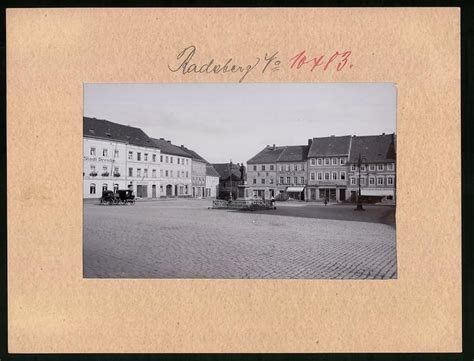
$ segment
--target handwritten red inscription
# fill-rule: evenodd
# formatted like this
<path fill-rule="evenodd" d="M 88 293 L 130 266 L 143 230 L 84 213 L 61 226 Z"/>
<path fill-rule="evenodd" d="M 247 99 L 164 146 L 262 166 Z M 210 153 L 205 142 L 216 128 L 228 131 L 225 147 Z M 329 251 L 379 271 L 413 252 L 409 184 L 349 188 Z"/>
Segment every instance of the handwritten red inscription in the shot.
<path fill-rule="evenodd" d="M 312 72 L 319 66 L 324 71 L 335 68 L 337 72 L 347 68 L 352 68 L 352 64 L 350 64 L 350 59 L 351 51 L 337 52 L 339 51 L 334 52 L 331 56 L 322 55 L 318 57 L 310 58 L 306 55 L 306 51 L 303 50 L 289 60 L 291 70 L 292 68 L 299 69 L 303 67 L 310 70 Z"/>

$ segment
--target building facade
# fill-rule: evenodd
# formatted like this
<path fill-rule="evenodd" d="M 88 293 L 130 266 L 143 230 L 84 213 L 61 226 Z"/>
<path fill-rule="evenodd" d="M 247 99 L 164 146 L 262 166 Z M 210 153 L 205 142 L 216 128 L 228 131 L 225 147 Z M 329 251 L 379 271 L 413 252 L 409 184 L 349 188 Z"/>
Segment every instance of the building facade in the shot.
<path fill-rule="evenodd" d="M 367 198 L 371 197 L 382 198 L 395 201 L 396 195 L 396 161 L 395 134 L 384 134 L 376 136 L 353 136 L 348 168 L 348 189 L 350 193 L 351 200 L 356 200 L 359 190 L 359 183 L 362 198 Z"/>
<path fill-rule="evenodd" d="M 277 181 L 278 196 L 277 199 L 305 200 L 305 190 L 307 183 L 308 170 L 307 167 L 307 156 L 309 146 L 301 145 L 296 146 L 285 146 L 284 149 L 277 160 L 277 173 L 276 177 Z"/>
<path fill-rule="evenodd" d="M 84 198 L 100 198 L 104 190 L 132 189 L 137 197 L 146 198 L 157 196 L 157 190 L 160 185 L 159 179 L 156 175 L 160 166 L 159 161 L 160 149 L 155 146 L 151 140 L 141 129 L 94 118 L 83 117 L 83 144 L 84 166 L 83 174 Z"/>
<path fill-rule="evenodd" d="M 219 175 L 212 165 L 207 163 L 206 168 L 206 180 L 205 193 L 205 197 L 209 198 L 216 198 L 218 194 L 219 184 Z"/>
<path fill-rule="evenodd" d="M 359 155 L 361 159 L 360 176 L 361 195 L 372 201 L 396 199 L 396 134 L 368 136 L 337 136 L 323 137 L 308 139 L 308 146 L 268 146 L 248 161 L 248 184 L 255 197 L 267 199 L 273 195 L 278 199 L 290 199 L 310 201 L 322 201 L 326 200 L 334 202 L 355 201 L 358 195 L 359 183 Z"/>
<path fill-rule="evenodd" d="M 189 154 L 192 159 L 191 166 L 191 183 L 192 189 L 191 196 L 194 198 L 206 198 L 206 167 L 208 163 L 207 161 L 194 151 L 183 146 L 180 146 L 182 150 Z"/>
<path fill-rule="evenodd" d="M 345 201 L 347 198 L 348 176 L 348 161 L 350 152 L 352 136 L 332 136 L 330 137 L 313 138 L 308 153 L 308 175 L 307 200 L 312 201 Z"/>
<path fill-rule="evenodd" d="M 247 183 L 255 198 L 264 199 L 269 199 L 272 197 L 277 197 L 279 190 L 286 185 L 278 184 L 277 165 L 278 160 L 284 151 L 286 147 L 280 147 L 267 145 L 263 150 L 249 160 L 247 162 Z"/>
<path fill-rule="evenodd" d="M 159 197 L 191 197 L 192 193 L 192 159 L 190 155 L 180 147 L 172 144 L 171 141 L 160 138 L 152 138 L 154 144 L 161 150 L 160 159 L 161 167 L 158 174 L 160 182 Z"/>

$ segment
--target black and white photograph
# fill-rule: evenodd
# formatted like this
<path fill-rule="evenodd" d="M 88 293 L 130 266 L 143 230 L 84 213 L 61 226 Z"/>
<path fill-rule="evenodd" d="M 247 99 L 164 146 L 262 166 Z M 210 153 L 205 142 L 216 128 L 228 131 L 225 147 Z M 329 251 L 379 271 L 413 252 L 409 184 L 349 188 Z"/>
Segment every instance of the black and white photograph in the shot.
<path fill-rule="evenodd" d="M 396 133 L 397 87 L 392 83 L 216 83 L 123 84 L 84 84 L 83 144 L 83 278 L 230 279 L 341 279 L 384 280 L 397 278 L 396 210 L 397 196 Z"/>

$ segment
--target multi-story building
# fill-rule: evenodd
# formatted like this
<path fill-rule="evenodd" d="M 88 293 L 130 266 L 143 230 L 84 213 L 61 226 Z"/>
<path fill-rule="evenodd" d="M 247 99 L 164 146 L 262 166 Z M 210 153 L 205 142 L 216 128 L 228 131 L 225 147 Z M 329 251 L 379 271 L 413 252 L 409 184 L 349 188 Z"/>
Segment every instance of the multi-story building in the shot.
<path fill-rule="evenodd" d="M 211 164 L 207 164 L 206 167 L 206 180 L 205 193 L 205 197 L 209 197 L 216 198 L 218 194 L 219 182 L 219 174 L 214 168 Z"/>
<path fill-rule="evenodd" d="M 274 144 L 273 146 L 267 145 L 263 150 L 247 161 L 247 182 L 255 198 L 267 199 L 277 195 L 278 184 L 277 171 L 277 163 L 279 158 L 287 147 L 278 147 Z"/>
<path fill-rule="evenodd" d="M 312 201 L 321 201 L 325 200 L 334 201 L 345 201 L 347 197 L 348 167 L 348 162 L 351 146 L 351 136 L 331 136 L 327 137 L 314 138 L 308 141 L 311 145 L 308 152 L 308 175 L 307 200 Z"/>
<path fill-rule="evenodd" d="M 232 163 L 232 165 L 229 163 L 213 163 L 212 165 L 213 167 L 219 175 L 219 182 L 218 199 L 229 199 L 232 193 L 232 198 L 236 199 L 238 195 L 238 185 L 240 185 L 242 180 L 241 181 L 240 165 Z"/>
<path fill-rule="evenodd" d="M 284 148 L 277 160 L 277 171 L 276 175 L 278 194 L 282 197 L 297 200 L 305 200 L 305 189 L 307 182 L 308 171 L 307 170 L 307 156 L 310 143 L 309 141 L 308 145 L 286 146 Z"/>
<path fill-rule="evenodd" d="M 183 146 L 180 148 L 185 151 L 192 158 L 191 171 L 192 197 L 195 198 L 201 198 L 205 197 L 206 179 L 206 167 L 208 162 L 197 153 L 194 151 Z"/>
<path fill-rule="evenodd" d="M 104 190 L 132 189 L 138 197 L 144 198 L 149 197 L 156 197 L 156 191 L 160 184 L 156 174 L 160 166 L 159 159 L 160 149 L 156 147 L 152 141 L 141 129 L 94 118 L 83 117 L 84 184 L 84 198 L 99 198 Z"/>
<path fill-rule="evenodd" d="M 361 197 L 370 197 L 383 198 L 395 200 L 396 194 L 396 161 L 395 134 L 383 134 L 374 136 L 353 136 L 349 160 L 348 187 L 352 201 L 356 199 L 359 189 L 359 178 L 360 182 Z M 360 170 L 359 167 L 359 158 L 360 160 Z"/>
<path fill-rule="evenodd" d="M 152 137 L 152 140 L 157 147 L 161 149 L 160 160 L 161 167 L 157 175 L 160 181 L 160 197 L 191 197 L 192 177 L 192 157 L 180 147 L 172 144 L 171 141 L 161 138 L 157 139 Z"/>

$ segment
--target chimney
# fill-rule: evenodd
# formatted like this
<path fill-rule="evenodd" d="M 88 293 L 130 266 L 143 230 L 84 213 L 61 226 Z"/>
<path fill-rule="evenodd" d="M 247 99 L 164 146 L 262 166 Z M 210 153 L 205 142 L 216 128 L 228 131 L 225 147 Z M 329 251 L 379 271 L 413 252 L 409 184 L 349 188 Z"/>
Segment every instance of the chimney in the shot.
<path fill-rule="evenodd" d="M 335 135 L 331 135 L 331 137 L 335 137 Z"/>
<path fill-rule="evenodd" d="M 382 134 L 384 137 L 385 133 L 385 132 L 383 132 Z"/>
<path fill-rule="evenodd" d="M 308 146 L 311 146 L 312 144 L 312 139 L 308 139 Z"/>
<path fill-rule="evenodd" d="M 164 140 L 164 138 L 159 138 L 160 140 Z"/>
<path fill-rule="evenodd" d="M 166 142 L 171 143 L 171 141 L 170 140 L 166 140 Z"/>

